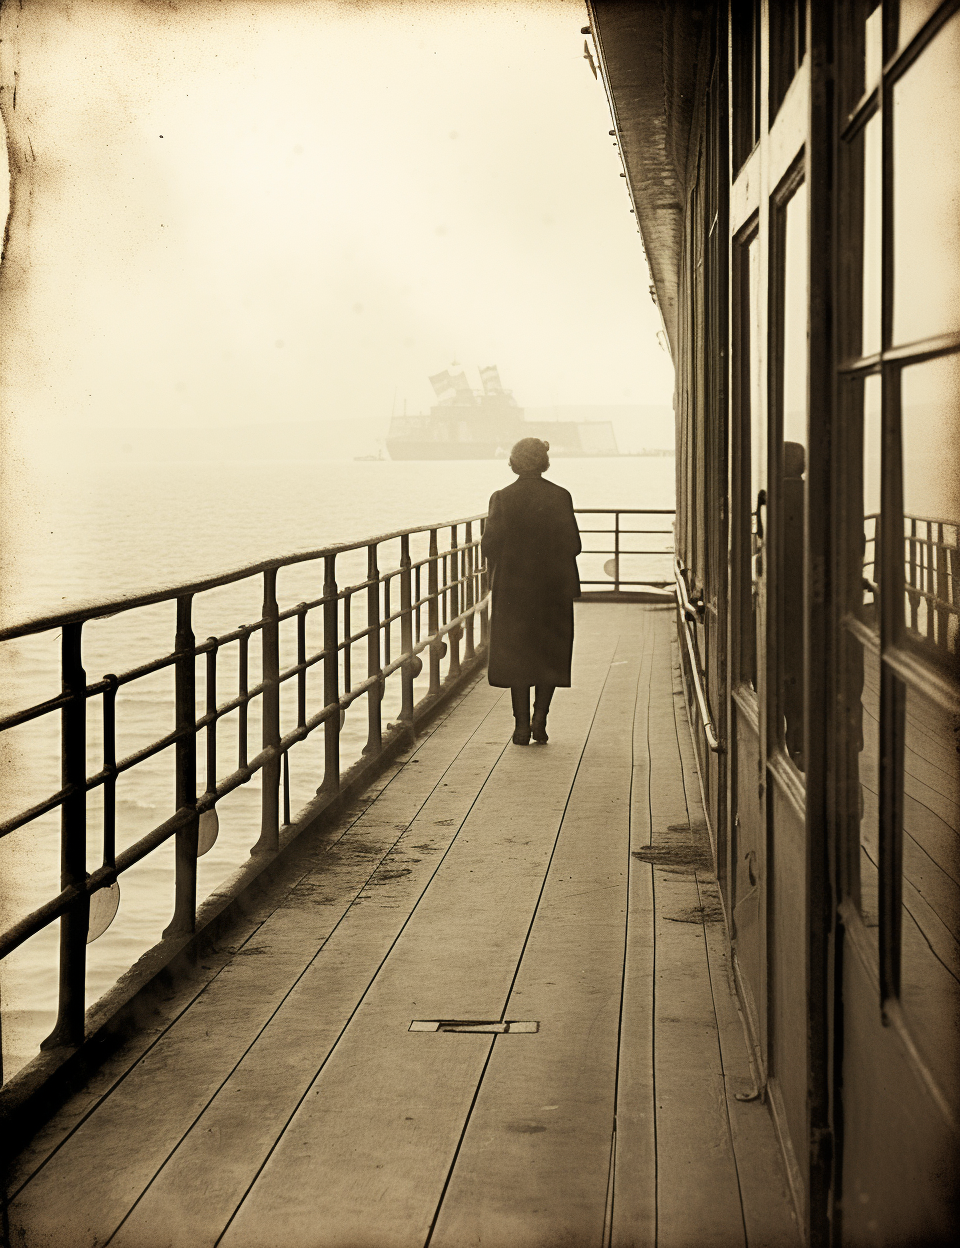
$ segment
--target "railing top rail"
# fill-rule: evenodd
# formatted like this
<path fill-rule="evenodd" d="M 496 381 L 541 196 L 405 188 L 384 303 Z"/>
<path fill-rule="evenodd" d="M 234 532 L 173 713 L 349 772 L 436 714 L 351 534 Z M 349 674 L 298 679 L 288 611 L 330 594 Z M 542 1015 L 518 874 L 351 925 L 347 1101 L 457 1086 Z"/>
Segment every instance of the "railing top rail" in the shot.
<path fill-rule="evenodd" d="M 162 587 L 146 592 L 133 592 L 102 601 L 80 603 L 67 610 L 31 618 L 0 627 L 0 641 L 9 640 L 95 619 L 102 619 L 131 610 L 207 591 L 269 571 L 365 548 L 391 540 L 482 520 L 487 515 L 483 512 L 455 519 L 400 529 L 352 541 L 265 559 L 209 577 Z M 576 514 L 674 515 L 676 509 L 628 508 L 575 508 Z"/>
<path fill-rule="evenodd" d="M 0 627 L 0 641 L 9 640 L 95 619 L 106 618 L 136 608 L 153 605 L 227 585 L 264 572 L 355 550 L 362 550 L 372 545 L 403 537 L 443 529 L 484 519 L 486 512 L 465 517 L 393 531 L 350 542 L 334 544 L 317 549 L 266 559 L 210 577 L 140 593 L 133 592 L 100 602 L 82 603 L 70 609 Z"/>

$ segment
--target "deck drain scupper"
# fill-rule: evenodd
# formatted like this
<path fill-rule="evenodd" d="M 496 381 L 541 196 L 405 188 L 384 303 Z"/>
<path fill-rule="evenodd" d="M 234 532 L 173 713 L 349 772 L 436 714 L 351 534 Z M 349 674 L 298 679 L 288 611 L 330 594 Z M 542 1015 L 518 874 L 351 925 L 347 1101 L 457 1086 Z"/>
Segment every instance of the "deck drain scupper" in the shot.
<path fill-rule="evenodd" d="M 470 1020 L 448 1020 L 413 1020 L 408 1030 L 412 1032 L 439 1032 L 469 1034 L 530 1034 L 539 1032 L 539 1022 L 510 1020 L 506 1021 Z"/>

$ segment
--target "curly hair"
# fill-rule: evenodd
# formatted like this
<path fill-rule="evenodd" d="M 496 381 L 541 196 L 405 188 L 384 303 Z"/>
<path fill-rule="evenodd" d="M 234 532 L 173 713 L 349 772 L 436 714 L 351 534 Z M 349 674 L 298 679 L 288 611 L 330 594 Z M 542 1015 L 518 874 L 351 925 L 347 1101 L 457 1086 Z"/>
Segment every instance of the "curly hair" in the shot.
<path fill-rule="evenodd" d="M 549 452 L 549 443 L 539 439 L 530 437 L 522 439 L 515 444 L 510 453 L 509 464 L 515 473 L 542 473 L 550 467 Z"/>

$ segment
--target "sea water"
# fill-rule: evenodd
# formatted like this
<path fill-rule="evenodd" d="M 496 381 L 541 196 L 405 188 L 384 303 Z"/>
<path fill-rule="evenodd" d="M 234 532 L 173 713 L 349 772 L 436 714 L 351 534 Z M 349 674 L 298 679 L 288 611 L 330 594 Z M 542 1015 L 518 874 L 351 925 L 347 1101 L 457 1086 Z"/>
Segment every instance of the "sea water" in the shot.
<path fill-rule="evenodd" d="M 401 462 L 274 458 L 252 463 L 191 459 L 186 447 L 183 463 L 122 457 L 36 462 L 22 466 L 5 535 L 4 624 L 119 595 L 175 586 L 264 559 L 484 512 L 490 493 L 514 480 L 503 461 Z M 87 948 L 87 1003 L 95 1002 L 161 935 L 172 913 L 174 867 L 172 840 L 121 876 L 121 906 L 109 930 Z M 57 923 L 34 936 L 0 965 L 4 1078 L 30 1059 L 54 1023 L 57 992 Z M 638 457 L 557 460 L 546 476 L 570 490 L 576 507 L 672 508 L 674 504 L 674 459 Z M 5 928 L 59 892 L 59 815 L 55 810 L 0 841 L 0 925 Z M 84 626 L 84 662 L 88 683 L 173 651 L 175 604 L 166 602 Z M 59 789 L 59 715 L 52 714 L 0 735 L 0 819 L 15 814 Z M 116 794 L 117 850 L 131 844 L 174 812 L 172 749 L 121 775 Z M 217 804 L 221 830 L 215 845 L 198 863 L 198 899 L 203 900 L 244 862 L 260 830 L 259 775 Z M 4 713 L 59 693 L 59 632 L 0 644 L 0 683 Z M 173 668 L 122 687 L 117 700 L 117 756 L 122 758 L 173 730 Z M 198 640 L 259 619 L 262 581 L 257 577 L 197 597 L 193 627 Z M 291 752 L 291 808 L 294 813 L 313 796 L 322 774 L 322 731 Z M 281 608 L 322 593 L 320 565 L 308 564 L 279 574 Z M 366 738 L 364 699 L 349 713 L 340 739 L 344 764 L 359 756 Z M 88 871 L 100 865 L 102 851 L 102 788 L 91 791 L 88 806 Z M 221 777 L 237 766 L 236 712 L 222 721 L 218 735 L 218 770 Z M 103 766 L 99 697 L 88 703 L 88 774 Z M 218 666 L 218 703 L 237 691 L 236 655 L 225 650 Z M 338 560 L 340 585 L 364 579 L 363 554 Z M 282 731 L 296 724 L 295 681 L 284 686 Z M 668 557 L 636 562 L 646 579 L 668 579 Z M 295 661 L 295 629 L 281 632 L 281 667 Z M 250 758 L 258 752 L 260 726 L 257 699 L 250 706 Z M 399 691 L 394 680 L 384 701 L 384 722 L 396 715 Z M 584 559 L 582 573 L 602 579 L 604 558 Z M 250 648 L 250 685 L 260 679 L 257 637 Z M 198 661 L 198 715 L 203 712 L 203 658 Z M 198 749 L 199 789 L 205 787 L 203 738 Z M 585 538 L 584 545 L 609 545 L 609 539 Z"/>

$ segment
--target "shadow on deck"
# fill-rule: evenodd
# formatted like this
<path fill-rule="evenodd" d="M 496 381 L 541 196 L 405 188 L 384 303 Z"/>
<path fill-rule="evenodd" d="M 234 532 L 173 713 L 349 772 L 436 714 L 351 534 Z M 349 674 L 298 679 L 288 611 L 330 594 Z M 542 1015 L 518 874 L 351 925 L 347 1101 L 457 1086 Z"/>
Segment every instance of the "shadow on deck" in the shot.
<path fill-rule="evenodd" d="M 9 1187 L 10 1242 L 32 1248 L 204 1248 L 308 1248 L 645 1246 L 777 1248 L 799 1242 L 769 1116 L 761 1102 L 737 1100 L 754 1089 L 727 959 L 722 918 L 681 690 L 672 609 L 660 606 L 585 604 L 578 607 L 574 687 L 556 694 L 548 747 L 513 747 L 509 692 L 475 683 L 303 861 L 290 885 L 252 915 L 233 945 L 203 959 L 204 987 L 183 988 L 49 1123 L 16 1162 Z M 412 1021 L 536 1022 L 535 1033 L 410 1030 Z"/>

